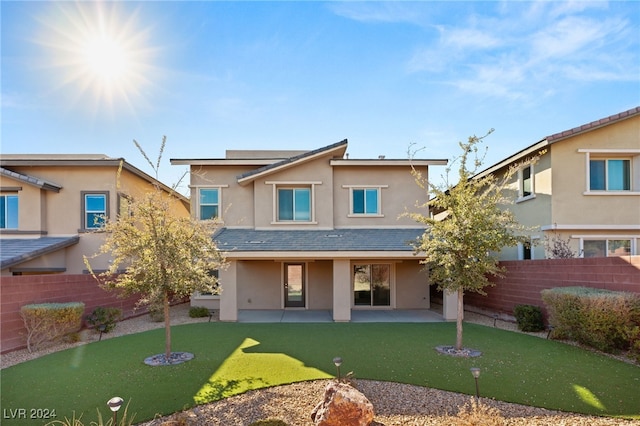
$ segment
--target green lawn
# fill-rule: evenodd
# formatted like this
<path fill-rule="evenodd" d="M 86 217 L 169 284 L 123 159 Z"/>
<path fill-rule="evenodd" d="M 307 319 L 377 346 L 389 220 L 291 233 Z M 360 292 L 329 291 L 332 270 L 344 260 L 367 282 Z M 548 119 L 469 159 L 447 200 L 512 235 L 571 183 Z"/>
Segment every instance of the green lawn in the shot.
<path fill-rule="evenodd" d="M 256 324 L 215 322 L 173 326 L 173 350 L 195 353 L 195 359 L 179 366 L 151 367 L 143 363 L 144 358 L 164 351 L 164 330 L 160 329 L 101 341 L 45 356 L 1 371 L 2 425 L 40 424 L 32 419 L 18 419 L 24 408 L 28 418 L 32 409 L 56 409 L 57 418 L 83 412 L 85 425 L 97 418 L 96 407 L 108 418 L 107 399 L 118 395 L 130 402 L 129 413 L 136 413 L 136 422 L 150 419 L 157 413 L 166 414 L 249 390 L 300 381 L 332 377 L 337 372 L 331 360 L 337 355 L 343 358 L 342 373 L 353 371 L 357 378 L 400 382 L 471 394 L 475 394 L 475 384 L 469 367 L 481 367 L 480 394 L 485 397 L 541 407 L 590 414 L 640 418 L 640 368 L 568 345 L 531 336 L 473 324 L 465 324 L 465 346 L 483 351 L 480 358 L 456 358 L 438 354 L 434 346 L 450 344 L 455 340 L 455 323 L 404 324 L 391 323 Z"/>

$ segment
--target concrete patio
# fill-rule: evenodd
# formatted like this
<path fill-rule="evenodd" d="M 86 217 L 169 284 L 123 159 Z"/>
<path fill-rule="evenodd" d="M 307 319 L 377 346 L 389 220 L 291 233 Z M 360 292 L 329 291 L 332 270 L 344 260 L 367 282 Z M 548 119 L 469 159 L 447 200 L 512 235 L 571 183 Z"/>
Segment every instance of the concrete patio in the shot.
<path fill-rule="evenodd" d="M 289 309 L 285 310 L 238 310 L 238 322 L 247 323 L 319 323 L 334 322 L 331 310 L 320 310 Z M 429 322 L 444 322 L 442 314 L 432 310 L 351 310 L 351 322 L 388 322 L 424 323 Z"/>

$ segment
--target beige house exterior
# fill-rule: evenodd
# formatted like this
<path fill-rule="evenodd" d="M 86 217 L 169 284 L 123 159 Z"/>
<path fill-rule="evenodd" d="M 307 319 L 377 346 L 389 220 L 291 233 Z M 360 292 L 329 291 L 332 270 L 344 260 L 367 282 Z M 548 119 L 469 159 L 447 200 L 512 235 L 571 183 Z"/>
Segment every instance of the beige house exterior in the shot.
<path fill-rule="evenodd" d="M 428 277 L 410 243 L 424 234 L 424 228 L 402 213 L 426 201 L 428 194 L 416 184 L 411 173 L 412 165 L 426 177 L 430 166 L 447 165 L 447 160 L 348 159 L 346 140 L 312 151 L 250 151 L 228 150 L 224 159 L 171 159 L 171 164 L 190 166 L 191 214 L 198 219 L 220 218 L 224 226 L 213 236 L 228 261 L 228 268 L 218 271 L 222 290 L 220 296 L 195 294 L 191 305 L 218 309 L 222 321 L 238 321 L 238 310 L 329 310 L 334 321 L 351 321 L 352 310 L 405 310 L 430 308 Z M 455 318 L 455 309 L 445 308 L 444 316 Z"/>
<path fill-rule="evenodd" d="M 170 188 L 120 158 L 111 158 L 104 155 L 26 154 L 1 154 L 0 159 L 0 235 L 1 275 L 52 274 L 81 274 L 87 272 L 82 258 L 96 253 L 104 240 L 104 234 L 96 231 L 101 217 L 115 218 L 120 214 L 127 214 L 130 201 L 158 186 L 168 195 L 173 194 L 173 214 L 189 217 L 189 200 L 182 195 L 174 193 Z M 91 262 L 95 270 L 106 269 L 109 259 L 104 256 Z"/>
<path fill-rule="evenodd" d="M 516 203 L 509 207 L 514 212 L 518 222 L 534 230 L 530 233 L 532 245 L 505 249 L 501 254 L 502 260 L 531 259 L 542 259 L 546 257 L 544 243 L 545 237 L 557 237 L 568 242 L 573 252 L 581 257 L 640 255 L 640 106 L 632 109 L 549 136 L 479 173 L 476 177 L 492 174 L 503 176 L 508 167 L 518 167 L 517 171 L 510 183 L 509 188 Z M 534 157 L 538 158 L 537 162 L 523 167 L 522 163 Z"/>

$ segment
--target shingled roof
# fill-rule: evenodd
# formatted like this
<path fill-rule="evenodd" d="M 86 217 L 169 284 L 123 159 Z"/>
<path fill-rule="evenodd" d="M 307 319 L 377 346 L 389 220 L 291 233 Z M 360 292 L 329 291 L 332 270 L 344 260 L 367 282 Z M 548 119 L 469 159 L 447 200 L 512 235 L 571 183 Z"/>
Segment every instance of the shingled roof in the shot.
<path fill-rule="evenodd" d="M 413 252 L 412 242 L 420 238 L 425 230 L 420 228 L 359 229 L 311 230 L 259 230 L 235 228 L 223 228 L 214 237 L 220 250 L 224 251 L 249 252 L 264 252 L 287 251 L 307 252 L 340 251 L 362 251 Z"/>
<path fill-rule="evenodd" d="M 8 268 L 58 250 L 68 247 L 79 242 L 79 235 L 65 237 L 46 237 L 27 239 L 0 239 L 0 269 Z"/>
<path fill-rule="evenodd" d="M 282 169 L 294 164 L 302 162 L 311 159 L 320 155 L 324 155 L 335 150 L 345 149 L 348 143 L 347 138 L 341 141 L 321 148 L 305 152 L 301 154 L 255 169 L 238 176 L 237 177 L 238 183 L 242 184 L 247 183 L 262 175 L 270 173 L 273 171 Z"/>

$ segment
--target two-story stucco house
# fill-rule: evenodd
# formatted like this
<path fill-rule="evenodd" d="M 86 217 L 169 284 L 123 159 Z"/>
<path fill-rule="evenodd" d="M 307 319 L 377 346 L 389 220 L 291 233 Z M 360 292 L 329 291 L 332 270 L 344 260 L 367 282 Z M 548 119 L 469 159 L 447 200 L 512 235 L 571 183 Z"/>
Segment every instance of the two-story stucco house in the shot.
<path fill-rule="evenodd" d="M 353 310 L 387 310 L 426 309 L 430 307 L 428 279 L 410 243 L 425 232 L 416 222 L 401 214 L 427 200 L 428 194 L 416 184 L 411 173 L 411 165 L 427 176 L 429 165 L 447 165 L 447 160 L 349 159 L 345 140 L 313 151 L 228 151 L 223 159 L 171 159 L 172 165 L 190 165 L 191 204 L 192 214 L 199 219 L 219 217 L 224 225 L 214 238 L 227 259 L 229 267 L 218 272 L 222 290 L 221 296 L 194 295 L 193 305 L 215 307 L 219 302 L 220 320 L 237 322 L 239 310 L 278 310 L 297 309 L 330 311 L 334 321 L 350 321 Z"/>
<path fill-rule="evenodd" d="M 503 260 L 545 258 L 544 236 L 556 236 L 563 241 L 568 241 L 572 251 L 581 257 L 640 255 L 640 106 L 547 137 L 479 173 L 476 177 L 492 174 L 503 175 L 508 167 L 515 166 L 530 158 L 539 157 L 536 163 L 520 167 L 509 186 L 516 203 L 511 207 L 519 223 L 535 229 L 531 235 L 532 244 L 515 248 L 507 248 L 501 254 Z"/>
<path fill-rule="evenodd" d="M 28 154 L 1 154 L 0 159 L 0 247 L 2 275 L 48 274 L 54 273 L 71 274 L 82 274 L 85 270 L 83 255 L 90 256 L 97 252 L 104 239 L 104 234 L 95 231 L 105 217 L 114 218 L 121 214 L 127 214 L 130 200 L 156 187 L 173 196 L 172 210 L 174 214 L 189 217 L 189 202 L 187 198 L 176 193 L 147 174 L 120 158 L 110 158 L 104 155 Z M 97 270 L 107 268 L 108 257 L 92 260 L 92 266 Z"/>

